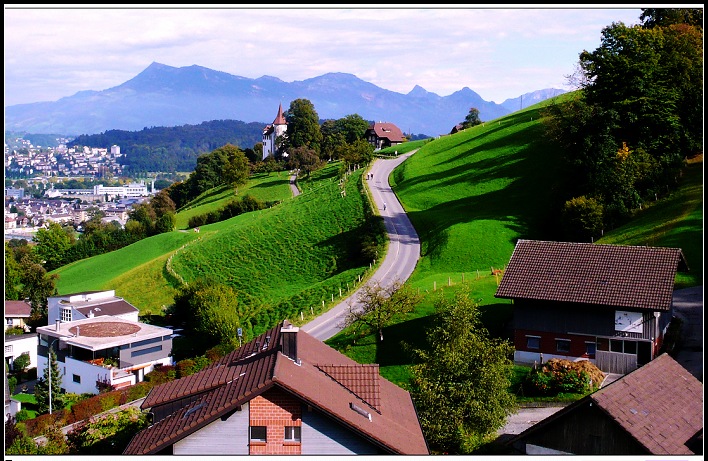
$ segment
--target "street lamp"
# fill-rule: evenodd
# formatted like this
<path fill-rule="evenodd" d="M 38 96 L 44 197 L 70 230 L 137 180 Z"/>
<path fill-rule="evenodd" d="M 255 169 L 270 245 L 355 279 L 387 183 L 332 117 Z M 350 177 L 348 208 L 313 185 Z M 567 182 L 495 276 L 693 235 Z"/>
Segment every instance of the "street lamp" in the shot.
<path fill-rule="evenodd" d="M 56 338 L 49 344 L 48 351 L 48 357 L 47 363 L 48 373 L 49 395 L 49 414 L 52 415 L 52 383 L 51 378 L 52 380 L 51 357 L 51 349 L 54 343 L 61 338 Z"/>

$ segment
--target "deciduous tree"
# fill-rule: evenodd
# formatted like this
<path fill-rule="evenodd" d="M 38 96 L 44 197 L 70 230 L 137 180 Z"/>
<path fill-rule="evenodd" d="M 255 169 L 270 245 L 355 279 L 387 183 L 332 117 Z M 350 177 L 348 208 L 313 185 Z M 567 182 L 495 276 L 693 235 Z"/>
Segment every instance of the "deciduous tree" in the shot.
<path fill-rule="evenodd" d="M 288 124 L 285 143 L 286 149 L 289 155 L 291 149 L 299 147 L 306 147 L 314 151 L 319 156 L 321 150 L 322 140 L 322 135 L 319 124 L 319 118 L 313 104 L 308 99 L 295 99 L 290 103 L 290 107 L 284 114 Z"/>
<path fill-rule="evenodd" d="M 504 424 L 508 415 L 515 409 L 515 398 L 509 391 L 513 367 L 513 348 L 507 341 L 491 338 L 481 322 L 478 303 L 471 299 L 467 290 L 461 290 L 451 299 L 442 296 L 437 300 L 434 326 L 425 334 L 430 348 L 413 350 L 417 362 L 412 369 L 412 393 L 425 435 L 433 451 L 452 453 L 470 453 L 495 434 Z"/>
<path fill-rule="evenodd" d="M 350 305 L 344 321 L 344 326 L 353 326 L 356 334 L 376 332 L 380 342 L 384 340 L 383 329 L 412 311 L 422 297 L 408 285 L 402 284 L 399 280 L 386 287 L 382 287 L 379 283 L 367 284 L 363 287 L 358 299 L 360 306 Z"/>

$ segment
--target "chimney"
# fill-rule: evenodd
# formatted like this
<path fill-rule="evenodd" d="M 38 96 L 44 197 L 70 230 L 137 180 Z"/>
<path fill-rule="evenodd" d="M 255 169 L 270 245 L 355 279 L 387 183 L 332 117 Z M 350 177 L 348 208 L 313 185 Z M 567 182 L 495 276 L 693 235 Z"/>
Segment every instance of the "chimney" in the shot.
<path fill-rule="evenodd" d="M 281 329 L 281 342 L 283 354 L 296 362 L 300 362 L 297 355 L 297 333 L 299 328 L 292 325 L 289 321 L 285 320 Z"/>
<path fill-rule="evenodd" d="M 60 329 L 60 321 L 61 320 L 57 319 L 56 319 L 55 323 L 56 321 L 55 327 L 56 325 L 55 331 L 57 331 L 57 333 Z"/>

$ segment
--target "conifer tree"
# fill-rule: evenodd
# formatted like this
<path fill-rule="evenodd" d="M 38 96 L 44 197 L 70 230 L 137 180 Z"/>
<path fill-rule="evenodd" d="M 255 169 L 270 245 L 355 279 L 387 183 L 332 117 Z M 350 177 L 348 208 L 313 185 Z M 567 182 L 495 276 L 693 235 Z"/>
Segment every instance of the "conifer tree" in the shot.
<path fill-rule="evenodd" d="M 55 352 L 50 349 L 48 354 L 49 360 L 49 366 L 44 368 L 43 376 L 36 383 L 34 393 L 38 408 L 40 413 L 45 413 L 49 411 L 49 374 L 51 369 L 51 391 L 52 411 L 60 410 L 63 406 L 63 399 L 61 393 L 61 376 L 58 366 Z"/>

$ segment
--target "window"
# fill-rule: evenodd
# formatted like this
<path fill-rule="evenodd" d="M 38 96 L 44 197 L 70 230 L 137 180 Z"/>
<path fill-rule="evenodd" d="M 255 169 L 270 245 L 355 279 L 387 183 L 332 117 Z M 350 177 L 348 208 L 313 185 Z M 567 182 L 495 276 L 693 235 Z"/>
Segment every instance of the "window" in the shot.
<path fill-rule="evenodd" d="M 540 347 L 540 337 L 534 336 L 527 336 L 527 349 L 539 349 Z"/>
<path fill-rule="evenodd" d="M 72 320 L 72 316 L 71 309 L 69 309 L 63 308 L 61 312 L 61 321 L 64 322 L 71 322 Z"/>
<path fill-rule="evenodd" d="M 615 352 L 622 353 L 623 351 L 623 342 L 624 341 L 620 340 L 611 339 L 610 342 L 610 351 Z"/>
<path fill-rule="evenodd" d="M 590 356 L 594 356 L 596 352 L 596 346 L 595 342 L 587 342 L 585 343 L 586 347 L 586 353 Z"/>
<path fill-rule="evenodd" d="M 72 378 L 74 383 L 81 383 L 81 378 L 79 375 L 75 374 L 74 373 Z"/>
<path fill-rule="evenodd" d="M 254 442 L 266 442 L 266 426 L 250 426 L 249 430 L 250 432 L 250 441 Z"/>
<path fill-rule="evenodd" d="M 160 346 L 154 346 L 152 347 L 131 352 L 131 357 L 135 357 L 161 351 L 162 349 L 162 345 L 158 345 Z"/>
<path fill-rule="evenodd" d="M 11 326 L 12 324 L 13 326 L 13 319 L 11 318 L 6 318 L 6 324 Z"/>
<path fill-rule="evenodd" d="M 624 353 L 629 354 L 636 354 L 637 352 L 637 342 L 635 341 L 624 341 Z"/>
<path fill-rule="evenodd" d="M 301 442 L 301 427 L 297 426 L 285 426 L 284 440 L 286 441 Z"/>
<path fill-rule="evenodd" d="M 570 340 L 564 339 L 556 339 L 556 348 L 557 352 L 569 353 L 570 351 Z"/>

